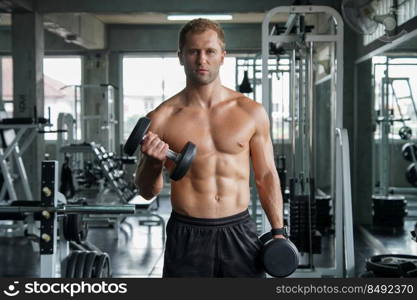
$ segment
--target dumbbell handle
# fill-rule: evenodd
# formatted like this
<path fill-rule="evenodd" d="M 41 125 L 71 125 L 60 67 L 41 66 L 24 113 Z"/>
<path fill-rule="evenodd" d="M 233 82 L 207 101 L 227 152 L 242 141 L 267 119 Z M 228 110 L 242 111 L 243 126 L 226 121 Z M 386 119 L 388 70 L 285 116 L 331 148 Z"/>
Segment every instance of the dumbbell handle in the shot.
<path fill-rule="evenodd" d="M 179 158 L 179 154 L 174 151 L 173 151 L 170 149 L 168 149 L 167 156 L 167 158 L 173 160 L 171 161 L 177 162 L 178 156 Z M 143 138 L 140 144 L 142 144 L 144 139 Z"/>
<path fill-rule="evenodd" d="M 178 156 L 180 155 L 170 149 L 168 149 L 167 154 L 167 158 L 168 158 L 174 161 L 174 162 L 178 162 L 177 161 Z"/>

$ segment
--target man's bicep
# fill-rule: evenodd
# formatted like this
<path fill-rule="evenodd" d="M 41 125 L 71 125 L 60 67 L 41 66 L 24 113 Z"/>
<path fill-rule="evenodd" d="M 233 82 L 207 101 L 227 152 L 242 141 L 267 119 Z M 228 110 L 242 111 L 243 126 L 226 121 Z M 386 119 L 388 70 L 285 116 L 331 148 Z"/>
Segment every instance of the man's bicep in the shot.
<path fill-rule="evenodd" d="M 148 131 L 150 131 L 156 134 L 161 138 L 162 134 L 162 126 L 161 117 L 159 113 L 158 114 L 155 110 L 150 112 L 145 116 L 151 120 L 151 123 L 149 128 Z"/>
<path fill-rule="evenodd" d="M 275 168 L 273 149 L 271 140 L 268 132 L 256 133 L 252 138 L 250 144 L 250 152 L 255 174 L 255 177 L 262 176 L 266 173 Z"/>
<path fill-rule="evenodd" d="M 257 108 L 255 116 L 256 128 L 255 132 L 251 140 L 250 148 L 255 175 L 255 177 L 262 177 L 268 173 L 275 168 L 274 159 L 273 149 L 271 139 L 269 132 L 270 127 L 268 115 L 262 106 Z"/>

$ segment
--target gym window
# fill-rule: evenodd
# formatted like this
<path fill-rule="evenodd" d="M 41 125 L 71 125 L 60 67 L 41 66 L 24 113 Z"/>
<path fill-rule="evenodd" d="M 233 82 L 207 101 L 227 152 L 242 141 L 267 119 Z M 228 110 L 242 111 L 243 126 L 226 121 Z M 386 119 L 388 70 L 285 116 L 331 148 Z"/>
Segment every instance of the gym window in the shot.
<path fill-rule="evenodd" d="M 44 104 L 45 108 L 45 117 L 48 113 L 48 107 L 51 107 L 51 123 L 54 125 L 51 130 L 57 129 L 57 124 L 58 114 L 61 112 L 69 113 L 73 115 L 74 119 L 76 118 L 75 113 L 75 92 L 74 85 L 80 85 L 82 80 L 82 61 L 81 57 L 48 57 L 44 59 L 43 69 L 44 67 L 44 94 L 45 100 Z M 56 140 L 58 136 L 54 133 L 49 134 L 45 134 L 45 140 Z"/>
<path fill-rule="evenodd" d="M 374 115 L 375 133 L 375 139 L 381 139 L 380 124 L 384 110 L 381 110 L 381 100 L 385 93 L 389 96 L 387 97 L 388 105 L 388 114 L 391 121 L 390 126 L 389 139 L 394 140 L 401 140 L 399 133 L 401 128 L 406 126 L 412 129 L 412 134 L 411 139 L 417 139 L 417 117 L 414 105 L 417 105 L 417 58 L 394 58 L 382 56 L 372 58 L 373 68 L 374 104 L 375 111 Z"/>
<path fill-rule="evenodd" d="M 151 57 L 125 56 L 123 60 L 123 116 L 124 120 L 123 135 L 124 142 L 127 139 L 138 119 L 154 109 L 160 104 L 167 99 L 181 91 L 185 86 L 186 80 L 183 68 L 180 64 L 178 58 L 173 56 L 169 57 Z M 220 70 L 220 75 L 222 84 L 232 89 L 235 89 L 235 67 L 236 61 L 235 57 L 226 57 L 224 64 Z"/>
<path fill-rule="evenodd" d="M 12 61 L 11 57 L 1 57 L 1 93 L 1 97 L 2 103 L 4 107 L 1 107 L 2 110 L 3 108 L 11 117 L 13 112 L 13 80 L 12 65 Z"/>
<path fill-rule="evenodd" d="M 289 58 L 282 58 L 278 61 L 277 59 L 269 59 L 268 62 L 269 77 L 271 81 L 270 109 L 269 113 L 271 122 L 271 137 L 273 142 L 275 143 L 289 139 L 289 122 L 285 121 L 289 118 Z M 258 58 L 258 56 L 252 56 L 250 57 L 242 57 L 237 58 L 236 68 L 237 76 L 236 86 L 239 87 L 243 82 L 244 77 L 246 72 L 246 74 L 252 89 L 252 93 L 245 93 L 248 97 L 262 104 L 262 59 Z"/>
<path fill-rule="evenodd" d="M 61 112 L 72 113 L 75 119 L 75 103 L 74 88 L 64 88 L 67 86 L 81 84 L 82 71 L 81 66 L 81 56 L 73 57 L 45 57 L 43 65 L 44 75 L 44 105 L 45 117 L 48 117 L 48 107 L 51 107 L 51 122 L 54 126 L 50 130 L 56 129 L 58 114 Z M 13 115 L 13 66 L 11 57 L 1 57 L 2 75 L 2 98 L 6 112 L 11 116 Z M 45 139 L 50 140 L 56 140 L 57 136 L 54 132 L 53 134 L 45 134 Z"/>

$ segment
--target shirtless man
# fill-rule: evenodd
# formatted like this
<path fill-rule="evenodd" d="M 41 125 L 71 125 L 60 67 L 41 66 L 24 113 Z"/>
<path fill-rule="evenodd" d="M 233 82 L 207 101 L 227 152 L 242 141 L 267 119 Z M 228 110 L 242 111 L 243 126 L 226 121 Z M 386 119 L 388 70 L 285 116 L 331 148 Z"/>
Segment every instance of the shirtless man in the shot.
<path fill-rule="evenodd" d="M 249 179 L 250 175 L 250 159 L 252 160 L 256 183 L 262 206 L 273 229 L 277 229 L 274 238 L 284 238 L 280 231 L 283 226 L 282 201 L 279 180 L 274 161 L 272 142 L 269 133 L 269 120 L 263 106 L 237 92 L 222 86 L 219 76 L 219 70 L 224 61 L 225 53 L 224 33 L 218 24 L 206 19 L 195 19 L 186 24 L 181 30 L 179 40 L 179 59 L 184 68 L 187 80 L 185 89 L 163 103 L 147 116 L 153 121 L 140 149 L 144 155 L 137 169 L 135 181 L 141 195 L 148 200 L 159 194 L 163 186 L 163 167 L 171 170 L 173 165 L 166 157 L 168 147 L 179 153 L 188 140 L 197 145 L 197 153 L 187 174 L 180 181 L 171 181 L 171 200 L 173 211 L 167 225 L 167 238 L 163 273 L 163 277 L 265 277 L 264 272 L 258 258 L 261 247 L 256 231 L 256 226 L 248 212 L 250 197 Z"/>

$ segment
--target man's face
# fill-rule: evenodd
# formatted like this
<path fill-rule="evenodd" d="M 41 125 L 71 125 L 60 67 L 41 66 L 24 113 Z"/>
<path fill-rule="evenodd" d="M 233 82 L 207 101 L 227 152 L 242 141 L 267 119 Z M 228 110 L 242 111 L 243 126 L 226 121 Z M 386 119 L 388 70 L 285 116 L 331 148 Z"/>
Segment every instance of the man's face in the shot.
<path fill-rule="evenodd" d="M 224 63 L 225 52 L 222 48 L 216 32 L 210 29 L 200 33 L 188 33 L 186 36 L 186 41 L 182 51 L 178 53 L 181 65 L 183 65 L 187 79 L 192 83 L 200 85 L 205 85 L 214 81 L 218 77 L 220 66 Z"/>

